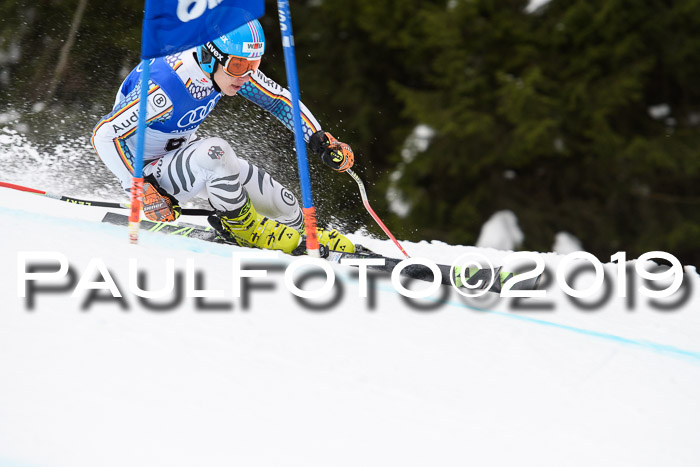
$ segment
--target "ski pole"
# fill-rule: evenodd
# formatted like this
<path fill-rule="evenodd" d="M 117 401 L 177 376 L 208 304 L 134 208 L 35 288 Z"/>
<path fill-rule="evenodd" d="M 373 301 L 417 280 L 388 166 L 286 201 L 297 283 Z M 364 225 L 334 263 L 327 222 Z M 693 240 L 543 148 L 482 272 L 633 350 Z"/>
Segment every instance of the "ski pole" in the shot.
<path fill-rule="evenodd" d="M 377 223 L 393 242 L 407 258 L 411 258 L 404 249 L 374 211 L 370 205 L 364 184 L 360 178 L 355 172 L 350 169 L 345 171 L 355 180 L 358 185 L 363 202 L 366 209 L 373 218 Z"/>
<path fill-rule="evenodd" d="M 0 182 L 0 187 L 18 190 L 19 191 L 27 192 L 47 197 L 53 199 L 66 202 L 73 204 L 109 208 L 115 208 L 130 209 L 132 204 L 127 203 L 107 202 L 103 201 L 87 200 L 75 198 L 59 194 L 52 193 L 23 186 L 4 182 Z M 207 216 L 215 213 L 214 211 L 203 209 L 182 209 L 182 215 L 201 216 Z"/>

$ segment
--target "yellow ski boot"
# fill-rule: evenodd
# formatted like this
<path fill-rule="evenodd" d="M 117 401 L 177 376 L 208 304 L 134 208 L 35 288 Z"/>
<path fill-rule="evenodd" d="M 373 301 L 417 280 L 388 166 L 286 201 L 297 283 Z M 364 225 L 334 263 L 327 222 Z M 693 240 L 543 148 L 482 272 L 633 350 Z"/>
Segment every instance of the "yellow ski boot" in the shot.
<path fill-rule="evenodd" d="M 319 244 L 324 245 L 331 251 L 335 251 L 349 253 L 355 253 L 355 246 L 347 237 L 335 229 L 328 230 L 321 228 L 317 228 L 318 238 Z"/>
<path fill-rule="evenodd" d="M 227 236 L 241 246 L 273 250 L 280 250 L 289 255 L 299 245 L 301 236 L 298 231 L 274 220 L 259 215 L 249 199 L 244 206 L 234 211 L 222 212 L 209 216 L 208 220 L 212 227 L 223 236 Z"/>
<path fill-rule="evenodd" d="M 328 230 L 317 226 L 317 231 L 319 244 L 329 248 L 327 250 L 350 253 L 355 253 L 355 246 L 347 237 L 335 229 Z M 305 235 L 305 224 L 302 224 L 299 230 L 301 235 Z"/>

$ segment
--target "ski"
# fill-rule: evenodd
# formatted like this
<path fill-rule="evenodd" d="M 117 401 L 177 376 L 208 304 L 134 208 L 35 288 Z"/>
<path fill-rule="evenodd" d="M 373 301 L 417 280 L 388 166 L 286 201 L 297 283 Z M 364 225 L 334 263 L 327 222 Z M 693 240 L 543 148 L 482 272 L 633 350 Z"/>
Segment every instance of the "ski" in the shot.
<path fill-rule="evenodd" d="M 181 222 L 177 224 L 156 222 L 144 219 L 140 221 L 140 230 L 197 239 L 209 242 L 225 244 L 232 243 L 220 237 L 213 227 L 190 224 Z M 470 289 L 484 288 L 491 284 L 489 291 L 499 293 L 503 285 L 515 275 L 510 272 L 502 271 L 501 267 L 491 268 L 470 268 L 464 273 L 466 282 Z M 360 245 L 356 245 L 356 253 L 330 251 L 324 259 L 338 264 L 344 259 L 384 259 L 384 265 L 378 266 L 367 266 L 371 270 L 390 274 L 403 259 L 387 257 L 376 253 Z M 402 268 L 401 275 L 414 279 L 433 282 L 433 272 L 429 267 L 419 264 L 413 264 Z M 452 269 L 449 265 L 437 264 L 441 274 L 441 283 L 447 285 L 453 285 L 467 288 L 461 281 L 459 268 Z M 129 216 L 108 211 L 103 218 L 102 222 L 120 226 L 129 226 Z M 513 290 L 535 290 L 539 284 L 540 276 L 532 279 L 519 281 L 513 286 Z M 480 287 L 473 287 L 480 282 Z"/>
<path fill-rule="evenodd" d="M 140 222 L 140 230 L 163 233 L 163 234 L 193 238 L 216 243 L 228 243 L 220 239 L 216 231 L 211 227 L 185 223 L 181 222 L 177 224 L 151 221 L 143 218 Z M 111 212 L 107 212 L 103 218 L 102 222 L 120 226 L 129 226 L 129 216 Z"/>
<path fill-rule="evenodd" d="M 499 266 L 494 268 L 468 268 L 465 272 L 466 284 L 473 286 L 482 280 L 483 287 L 468 287 L 472 289 L 484 288 L 491 283 L 489 291 L 499 293 L 506 282 L 514 277 L 515 273 L 505 271 Z M 361 259 L 376 258 L 384 260 L 384 266 L 369 266 L 367 268 L 391 273 L 396 266 L 405 259 L 388 257 L 373 252 L 360 245 L 356 245 L 357 253 L 348 253 L 331 251 L 326 259 L 332 262 L 340 263 L 341 259 Z M 457 267 L 453 270 L 451 266 L 435 263 L 441 273 L 441 284 L 446 285 L 452 285 L 466 288 L 459 277 L 461 268 Z M 404 267 L 400 274 L 415 279 L 432 282 L 434 277 L 431 269 L 425 265 L 415 264 Z M 513 285 L 512 290 L 536 290 L 541 279 L 541 275 L 529 280 L 521 280 Z"/>

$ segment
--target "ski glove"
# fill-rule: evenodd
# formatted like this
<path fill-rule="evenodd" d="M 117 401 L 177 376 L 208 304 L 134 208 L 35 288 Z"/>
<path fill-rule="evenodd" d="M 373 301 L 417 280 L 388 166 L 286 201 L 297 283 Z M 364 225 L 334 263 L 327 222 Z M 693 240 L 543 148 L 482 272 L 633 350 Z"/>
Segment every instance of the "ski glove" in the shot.
<path fill-rule="evenodd" d="M 309 140 L 309 145 L 312 152 L 320 157 L 322 162 L 338 172 L 343 172 L 351 168 L 354 163 L 354 154 L 350 146 L 337 140 L 329 132 L 318 131 L 311 136 Z"/>
<path fill-rule="evenodd" d="M 181 208 L 176 198 L 175 198 L 158 185 L 154 175 L 150 175 L 144 179 L 143 195 L 143 211 L 146 218 L 152 221 L 163 222 L 171 222 L 176 220 L 181 214 Z"/>

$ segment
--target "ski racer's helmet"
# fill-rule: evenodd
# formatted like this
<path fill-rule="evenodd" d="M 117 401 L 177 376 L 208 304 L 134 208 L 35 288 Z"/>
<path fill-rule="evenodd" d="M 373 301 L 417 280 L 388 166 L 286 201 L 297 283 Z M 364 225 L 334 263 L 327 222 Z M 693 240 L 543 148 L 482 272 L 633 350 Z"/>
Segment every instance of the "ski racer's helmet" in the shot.
<path fill-rule="evenodd" d="M 203 71 L 211 74 L 215 72 L 217 64 L 221 65 L 226 73 L 235 77 L 241 77 L 255 73 L 260 63 L 265 47 L 265 36 L 261 25 L 258 20 L 254 19 L 230 32 L 196 48 L 197 59 Z"/>

